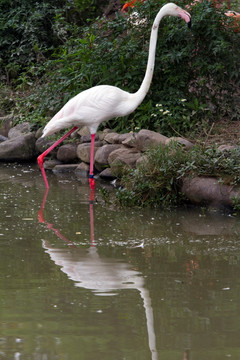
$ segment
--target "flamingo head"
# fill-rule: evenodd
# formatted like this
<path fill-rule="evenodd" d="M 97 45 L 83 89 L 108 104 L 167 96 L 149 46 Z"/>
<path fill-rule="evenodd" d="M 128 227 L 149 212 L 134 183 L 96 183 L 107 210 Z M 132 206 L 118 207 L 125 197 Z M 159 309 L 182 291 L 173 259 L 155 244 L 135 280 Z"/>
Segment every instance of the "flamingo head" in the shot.
<path fill-rule="evenodd" d="M 176 16 L 181 18 L 187 23 L 189 28 L 191 27 L 191 16 L 188 12 L 184 10 L 180 7 L 173 3 L 168 3 L 162 7 L 162 11 L 164 12 L 164 15 Z"/>

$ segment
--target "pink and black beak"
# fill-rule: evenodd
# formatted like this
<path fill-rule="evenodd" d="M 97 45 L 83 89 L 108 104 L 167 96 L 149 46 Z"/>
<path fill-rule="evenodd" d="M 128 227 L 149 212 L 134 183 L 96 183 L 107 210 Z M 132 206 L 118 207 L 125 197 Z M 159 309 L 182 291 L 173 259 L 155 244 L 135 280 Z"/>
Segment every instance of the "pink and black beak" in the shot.
<path fill-rule="evenodd" d="M 191 16 L 188 12 L 184 10 L 184 19 L 186 22 L 188 26 L 188 28 L 191 28 Z"/>
<path fill-rule="evenodd" d="M 184 20 L 187 24 L 190 29 L 191 27 L 191 16 L 187 11 L 182 9 L 179 7 L 177 7 L 178 11 L 178 16 Z"/>
<path fill-rule="evenodd" d="M 184 11 L 185 15 L 185 20 L 188 26 L 188 28 L 191 28 L 191 15 L 186 11 Z"/>

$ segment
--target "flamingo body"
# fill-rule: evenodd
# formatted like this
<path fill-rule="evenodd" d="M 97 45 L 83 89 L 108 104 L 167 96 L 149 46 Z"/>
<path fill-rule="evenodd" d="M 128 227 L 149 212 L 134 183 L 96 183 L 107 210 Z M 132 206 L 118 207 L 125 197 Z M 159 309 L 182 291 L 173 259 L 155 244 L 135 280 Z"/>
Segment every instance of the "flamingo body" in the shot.
<path fill-rule="evenodd" d="M 78 127 L 83 125 L 88 126 L 91 133 L 92 134 L 96 133 L 98 126 L 103 122 L 111 119 L 112 118 L 125 116 L 131 113 L 137 108 L 138 104 L 136 100 L 136 95 L 132 94 L 120 89 L 120 88 L 108 85 L 100 85 L 88 89 L 78 94 L 67 102 L 63 107 L 49 122 L 45 127 L 43 131 L 43 135 L 44 137 L 52 134 L 60 130 L 74 125 Z"/>

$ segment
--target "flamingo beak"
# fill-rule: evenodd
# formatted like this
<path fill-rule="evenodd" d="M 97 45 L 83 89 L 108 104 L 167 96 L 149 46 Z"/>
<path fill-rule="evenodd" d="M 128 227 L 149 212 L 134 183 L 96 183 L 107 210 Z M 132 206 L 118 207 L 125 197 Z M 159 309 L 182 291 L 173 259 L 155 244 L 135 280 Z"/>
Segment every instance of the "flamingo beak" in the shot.
<path fill-rule="evenodd" d="M 191 27 L 191 15 L 186 11 L 180 8 L 178 8 L 178 16 L 182 18 L 187 24 L 190 29 Z"/>
<path fill-rule="evenodd" d="M 183 19 L 185 20 L 187 24 L 189 29 L 191 28 L 191 15 L 186 11 L 184 11 Z"/>

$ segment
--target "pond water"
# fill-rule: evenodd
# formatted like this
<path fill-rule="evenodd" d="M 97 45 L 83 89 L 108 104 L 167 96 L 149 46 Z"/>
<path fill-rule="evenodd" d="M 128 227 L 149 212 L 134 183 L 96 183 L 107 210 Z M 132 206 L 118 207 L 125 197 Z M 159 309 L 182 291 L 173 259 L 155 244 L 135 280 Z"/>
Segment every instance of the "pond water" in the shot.
<path fill-rule="evenodd" d="M 40 172 L 35 165 L 0 164 L 0 194 L 1 198 L 0 225 L 0 359 L 13 360 L 121 360 L 201 360 L 240 359 L 240 219 L 229 214 L 195 208 L 174 210 L 120 209 L 104 203 L 99 194 L 99 182 L 97 185 L 94 204 L 89 203 L 90 190 L 87 183 L 74 178 L 48 175 L 50 190 L 46 193 Z"/>

